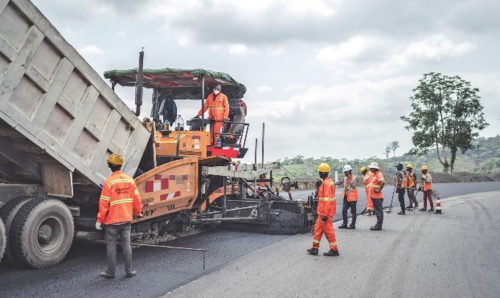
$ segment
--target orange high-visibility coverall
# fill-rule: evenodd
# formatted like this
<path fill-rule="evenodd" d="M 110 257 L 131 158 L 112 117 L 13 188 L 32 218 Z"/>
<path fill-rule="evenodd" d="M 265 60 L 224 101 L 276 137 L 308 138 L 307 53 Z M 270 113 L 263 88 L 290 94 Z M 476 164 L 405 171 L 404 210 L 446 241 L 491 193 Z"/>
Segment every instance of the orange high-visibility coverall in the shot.
<path fill-rule="evenodd" d="M 212 144 L 215 144 L 216 140 L 219 136 L 221 129 L 223 125 L 223 121 L 229 119 L 229 112 L 230 108 L 227 96 L 221 92 L 217 96 L 213 93 L 209 94 L 207 97 L 203 107 L 203 112 L 201 109 L 198 113 L 198 116 L 200 116 L 209 108 L 209 119 L 210 119 L 216 122 L 210 125 L 210 131 L 212 140 Z"/>
<path fill-rule="evenodd" d="M 328 241 L 331 250 L 338 251 L 337 243 L 333 225 L 333 217 L 336 213 L 336 201 L 335 192 L 336 188 L 334 183 L 330 177 L 326 177 L 321 185 L 318 190 L 318 203 L 317 212 L 318 214 L 314 229 L 313 248 L 318 249 L 323 233 Z M 323 223 L 322 219 L 323 216 L 328 216 L 327 220 Z"/>
<path fill-rule="evenodd" d="M 373 177 L 373 173 L 369 171 L 364 175 L 363 180 L 363 182 L 365 186 L 366 198 L 366 206 L 367 211 L 372 211 L 374 210 L 373 203 L 371 196 L 369 194 L 369 190 L 371 182 L 371 180 Z"/>
<path fill-rule="evenodd" d="M 120 171 L 115 171 L 110 177 L 105 180 L 102 190 L 99 202 L 99 210 L 96 221 L 108 225 L 119 223 L 131 222 L 133 218 L 133 215 L 139 216 L 141 212 L 141 199 L 137 188 L 134 179 Z"/>

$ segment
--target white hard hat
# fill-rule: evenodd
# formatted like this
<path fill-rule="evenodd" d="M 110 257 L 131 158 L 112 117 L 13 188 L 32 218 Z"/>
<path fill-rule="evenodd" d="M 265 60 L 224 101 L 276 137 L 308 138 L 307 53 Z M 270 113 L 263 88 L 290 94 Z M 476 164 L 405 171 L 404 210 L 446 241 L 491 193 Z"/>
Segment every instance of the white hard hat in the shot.
<path fill-rule="evenodd" d="M 343 168 L 343 172 L 352 171 L 352 167 L 349 165 L 345 165 Z"/>

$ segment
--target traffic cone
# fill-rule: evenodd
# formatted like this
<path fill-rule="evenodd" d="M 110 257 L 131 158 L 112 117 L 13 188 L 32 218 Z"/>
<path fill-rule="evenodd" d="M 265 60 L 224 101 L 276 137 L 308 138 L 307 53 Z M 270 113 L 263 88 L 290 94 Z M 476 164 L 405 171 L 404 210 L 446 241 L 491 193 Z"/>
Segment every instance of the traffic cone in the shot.
<path fill-rule="evenodd" d="M 435 214 L 442 214 L 441 207 L 440 199 L 438 196 L 436 203 Z"/>

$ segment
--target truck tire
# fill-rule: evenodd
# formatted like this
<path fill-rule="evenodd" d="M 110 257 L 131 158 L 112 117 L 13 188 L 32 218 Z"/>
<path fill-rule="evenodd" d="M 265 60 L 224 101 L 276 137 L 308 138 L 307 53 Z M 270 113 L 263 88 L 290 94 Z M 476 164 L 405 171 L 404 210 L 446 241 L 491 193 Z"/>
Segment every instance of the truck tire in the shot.
<path fill-rule="evenodd" d="M 6 245 L 7 244 L 6 241 L 5 227 L 3 222 L 1 218 L 0 221 L 0 263 L 1 261 L 5 251 Z"/>
<path fill-rule="evenodd" d="M 10 228 L 15 216 L 22 206 L 28 202 L 32 197 L 19 197 L 9 201 L 8 203 L 4 205 L 0 211 L 0 219 L 2 219 L 5 225 L 6 239 L 9 239 L 10 232 Z M 15 263 L 15 260 L 12 253 L 12 249 L 10 247 L 10 241 L 6 246 L 5 250 L 4 261 L 7 261 L 11 263 Z"/>
<path fill-rule="evenodd" d="M 70 249 L 73 240 L 74 230 L 74 222 L 69 208 L 61 201 L 57 199 L 33 199 L 28 202 L 19 210 L 12 223 L 9 236 L 10 246 L 16 263 L 35 268 L 43 268 L 55 265 L 62 261 Z"/>

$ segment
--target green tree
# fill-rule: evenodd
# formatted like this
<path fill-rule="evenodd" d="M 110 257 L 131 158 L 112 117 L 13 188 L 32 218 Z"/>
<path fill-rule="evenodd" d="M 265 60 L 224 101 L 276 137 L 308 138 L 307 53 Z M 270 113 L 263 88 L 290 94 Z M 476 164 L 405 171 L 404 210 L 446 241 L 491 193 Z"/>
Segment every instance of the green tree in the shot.
<path fill-rule="evenodd" d="M 391 148 L 390 144 L 386 146 L 384 153 L 386 157 L 387 160 L 389 157 L 390 151 L 391 153 Z"/>
<path fill-rule="evenodd" d="M 481 131 L 489 125 L 484 118 L 483 108 L 478 95 L 479 89 L 471 87 L 470 83 L 457 76 L 452 77 L 432 72 L 427 74 L 419 81 L 419 85 L 413 90 L 414 94 L 411 98 L 412 112 L 407 116 L 402 116 L 400 119 L 408 123 L 406 129 L 415 131 L 411 140 L 415 147 L 409 151 L 407 155 L 423 155 L 428 153 L 430 149 L 436 148 L 437 156 L 439 161 L 443 167 L 444 172 L 453 171 L 458 149 L 464 154 L 467 150 L 474 149 L 476 145 L 475 140 Z M 446 149 L 449 149 L 451 157 L 449 163 L 446 154 Z"/>
<path fill-rule="evenodd" d="M 392 152 L 393 152 L 393 157 L 395 157 L 395 153 L 396 149 L 400 147 L 399 142 L 397 141 L 392 141 L 394 142 L 390 143 L 390 147 Z"/>

